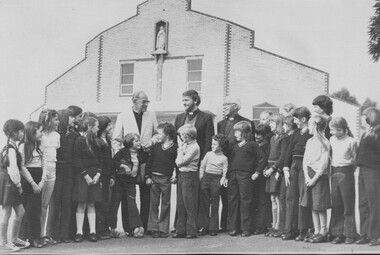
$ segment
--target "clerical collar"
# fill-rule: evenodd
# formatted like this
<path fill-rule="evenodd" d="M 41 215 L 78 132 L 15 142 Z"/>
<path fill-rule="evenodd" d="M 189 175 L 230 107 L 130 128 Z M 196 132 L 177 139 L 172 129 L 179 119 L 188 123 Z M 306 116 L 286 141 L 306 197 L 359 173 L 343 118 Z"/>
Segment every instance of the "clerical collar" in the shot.
<path fill-rule="evenodd" d="M 302 135 L 306 133 L 308 130 L 308 126 L 304 126 L 301 130 L 302 131 L 300 131 Z"/>
<path fill-rule="evenodd" d="M 198 108 L 197 110 L 196 110 L 192 112 L 188 112 L 188 115 L 194 115 L 198 114 L 199 110 Z"/>
<path fill-rule="evenodd" d="M 234 120 L 234 117 L 228 117 L 229 120 L 232 121 Z"/>

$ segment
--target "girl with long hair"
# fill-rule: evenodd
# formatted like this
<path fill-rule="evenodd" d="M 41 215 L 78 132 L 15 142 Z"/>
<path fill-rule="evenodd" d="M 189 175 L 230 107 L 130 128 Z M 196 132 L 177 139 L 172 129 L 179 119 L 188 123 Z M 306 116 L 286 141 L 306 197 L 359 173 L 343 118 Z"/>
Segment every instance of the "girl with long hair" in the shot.
<path fill-rule="evenodd" d="M 314 229 L 314 235 L 304 240 L 313 243 L 327 242 L 327 209 L 331 208 L 330 194 L 330 190 L 328 174 L 329 165 L 330 161 L 329 157 L 330 153 L 330 144 L 324 134 L 327 123 L 327 119 L 319 114 L 310 118 L 308 125 L 310 134 L 313 135 L 307 142 L 303 162 L 303 169 L 306 187 L 300 203 L 304 207 L 311 207 Z"/>
<path fill-rule="evenodd" d="M 281 207 L 279 198 L 280 192 L 281 178 L 284 159 L 288 143 L 288 137 L 283 128 L 283 122 L 284 118 L 283 115 L 275 114 L 270 117 L 269 124 L 271 130 L 274 134 L 271 139 L 270 144 L 270 152 L 268 160 L 268 168 L 263 171 L 263 175 L 267 178 L 265 191 L 271 195 L 272 207 L 272 227 L 266 236 L 282 237 L 279 228 L 280 214 L 282 213 L 280 210 Z"/>
<path fill-rule="evenodd" d="M 354 174 L 355 168 L 355 161 L 357 153 L 357 144 L 354 138 L 350 135 L 351 133 L 348 127 L 347 121 L 342 117 L 335 117 L 330 122 L 330 128 L 332 136 L 330 139 L 332 153 L 331 164 L 331 185 L 332 207 L 330 226 L 330 232 L 333 237 L 332 243 L 335 244 L 343 243 L 350 244 L 354 243 L 355 233 L 355 219 L 354 215 L 355 207 L 355 178 Z"/>
<path fill-rule="evenodd" d="M 24 133 L 24 137 L 18 147 L 22 157 L 22 169 L 21 173 L 25 180 L 22 185 L 24 191 L 23 198 L 23 203 L 25 210 L 25 214 L 21 232 L 25 239 L 29 239 L 30 243 L 34 247 L 40 248 L 44 246 L 40 239 L 41 227 L 40 216 L 41 218 L 41 189 L 38 183 L 40 183 L 42 175 L 42 157 L 43 153 L 41 145 L 42 135 L 42 124 L 34 121 L 29 121 L 25 126 Z"/>
<path fill-rule="evenodd" d="M 52 196 L 54 189 L 56 177 L 56 172 L 57 150 L 60 146 L 60 135 L 56 132 L 59 124 L 58 112 L 55 110 L 47 110 L 40 113 L 40 123 L 42 123 L 42 138 L 41 143 L 43 151 L 43 168 L 42 177 L 39 185 L 42 190 L 42 194 L 41 199 L 42 199 L 41 214 L 41 236 L 43 239 L 43 244 L 55 244 L 58 242 L 51 237 L 52 232 L 54 204 L 52 199 Z"/>
<path fill-rule="evenodd" d="M 74 151 L 74 144 L 79 135 L 73 127 L 75 118 L 74 113 L 70 110 L 64 109 L 58 111 L 59 121 L 58 130 L 57 130 L 60 135 L 60 147 L 57 151 L 57 157 L 56 180 L 53 197 L 54 205 L 54 211 L 53 215 L 54 221 L 53 233 L 53 238 L 64 243 L 70 242 L 69 237 L 69 232 L 70 226 L 74 223 L 70 221 L 71 215 L 72 190 L 74 183 L 74 167 L 73 163 Z"/>
<path fill-rule="evenodd" d="M 74 166 L 77 172 L 76 171 L 73 197 L 74 201 L 78 202 L 76 217 L 77 233 L 74 240 L 76 242 L 81 242 L 83 239 L 83 232 L 84 213 L 87 208 L 87 214 L 90 230 L 90 241 L 97 242 L 96 229 L 96 217 L 95 202 L 100 202 L 102 198 L 101 186 L 99 182 L 103 166 L 100 143 L 96 136 L 99 128 L 98 127 L 99 123 L 97 119 L 92 117 L 88 117 L 84 120 L 83 127 L 84 135 L 76 139 L 74 147 Z"/>

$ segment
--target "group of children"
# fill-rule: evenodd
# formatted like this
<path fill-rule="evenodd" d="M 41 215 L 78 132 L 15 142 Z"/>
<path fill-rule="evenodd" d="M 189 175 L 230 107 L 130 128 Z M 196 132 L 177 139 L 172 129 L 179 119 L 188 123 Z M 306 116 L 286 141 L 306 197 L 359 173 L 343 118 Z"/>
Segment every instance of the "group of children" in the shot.
<path fill-rule="evenodd" d="M 0 228 L 0 245 L 14 251 L 30 246 L 41 248 L 47 244 L 75 242 L 81 242 L 86 231 L 90 241 L 120 236 L 116 230 L 118 209 L 121 202 L 126 204 L 127 211 L 123 213 L 123 228 L 129 235 L 139 238 L 148 230 L 154 238 L 165 238 L 169 236 L 171 184 L 177 184 L 177 202 L 174 238 L 193 238 L 207 234 L 215 237 L 219 231 L 219 206 L 221 187 L 228 187 L 228 235 L 246 237 L 252 234 L 264 234 L 269 237 L 280 237 L 284 240 L 292 240 L 316 243 L 330 241 L 335 244 L 341 243 L 378 245 L 380 236 L 379 198 L 380 192 L 380 111 L 376 108 L 368 108 L 363 113 L 364 133 L 358 146 L 349 129 L 346 120 L 341 117 L 331 117 L 333 103 L 325 96 L 320 96 L 313 101 L 315 116 L 305 107 L 283 107 L 279 114 L 263 112 L 258 126 L 254 129 L 249 121 L 240 121 L 233 126 L 236 143 L 230 145 L 225 135 L 217 133 L 212 139 L 212 148 L 201 161 L 196 128 L 186 123 L 177 132 L 171 123 L 160 123 L 157 128 L 156 142 L 148 153 L 142 149 L 139 134 L 127 133 L 123 139 L 123 148 L 112 156 L 110 136 L 112 123 L 109 117 L 83 113 L 79 107 L 72 106 L 60 111 L 48 110 L 41 113 L 39 122 L 31 121 L 25 124 L 17 120 L 7 120 L 3 129 L 8 141 L 1 153 L 0 192 L 0 202 L 2 209 Z M 144 231 L 136 200 L 136 185 L 144 180 L 150 187 L 150 209 L 147 227 Z M 356 236 L 354 211 L 355 201 L 355 188 L 354 173 L 356 166 L 360 167 L 359 178 L 359 201 L 361 236 Z M 15 214 L 8 240 L 8 226 L 12 208 Z M 332 239 L 328 239 L 327 212 L 332 207 L 329 231 Z"/>

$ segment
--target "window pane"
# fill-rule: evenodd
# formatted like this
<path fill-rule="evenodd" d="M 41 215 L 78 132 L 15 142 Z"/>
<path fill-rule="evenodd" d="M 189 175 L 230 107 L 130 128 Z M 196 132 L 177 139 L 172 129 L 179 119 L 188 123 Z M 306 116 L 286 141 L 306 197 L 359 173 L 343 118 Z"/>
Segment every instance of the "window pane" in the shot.
<path fill-rule="evenodd" d="M 188 60 L 188 68 L 189 72 L 191 70 L 202 70 L 202 59 L 197 59 L 195 60 Z"/>
<path fill-rule="evenodd" d="M 189 82 L 188 85 L 188 89 L 192 89 L 198 91 L 198 92 L 201 91 L 201 83 L 199 82 Z"/>
<path fill-rule="evenodd" d="M 122 64 L 122 74 L 133 74 L 134 72 L 134 64 Z"/>
<path fill-rule="evenodd" d="M 201 81 L 202 79 L 202 73 L 199 71 L 195 72 L 189 72 L 188 75 L 188 80 L 189 82 L 194 81 Z"/>
<path fill-rule="evenodd" d="M 121 88 L 121 94 L 132 94 L 133 92 L 133 86 L 131 85 L 122 85 Z"/>
<path fill-rule="evenodd" d="M 125 84 L 133 84 L 134 78 L 134 76 L 132 75 L 123 75 L 122 78 L 122 82 L 120 83 Z"/>

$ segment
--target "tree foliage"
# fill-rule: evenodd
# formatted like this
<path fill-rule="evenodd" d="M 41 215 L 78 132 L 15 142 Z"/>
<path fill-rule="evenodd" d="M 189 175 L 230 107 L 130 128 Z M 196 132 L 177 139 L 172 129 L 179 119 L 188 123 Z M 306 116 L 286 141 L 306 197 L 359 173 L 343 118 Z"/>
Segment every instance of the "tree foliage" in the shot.
<path fill-rule="evenodd" d="M 373 16 L 370 18 L 369 25 L 369 32 L 368 30 L 369 38 L 368 45 L 369 49 L 368 51 L 371 56 L 373 61 L 376 62 L 379 60 L 380 56 L 380 0 L 375 0 L 376 2 L 374 5 L 375 12 Z"/>
<path fill-rule="evenodd" d="M 375 107 L 377 106 L 377 102 L 373 101 L 367 97 L 365 101 L 363 103 L 361 107 L 361 112 L 362 112 L 366 109 L 370 107 Z"/>
<path fill-rule="evenodd" d="M 335 98 L 337 98 L 350 103 L 357 105 L 359 105 L 358 101 L 357 101 L 356 97 L 351 95 L 347 88 L 342 88 L 342 89 L 338 91 L 333 93 L 331 96 Z"/>

